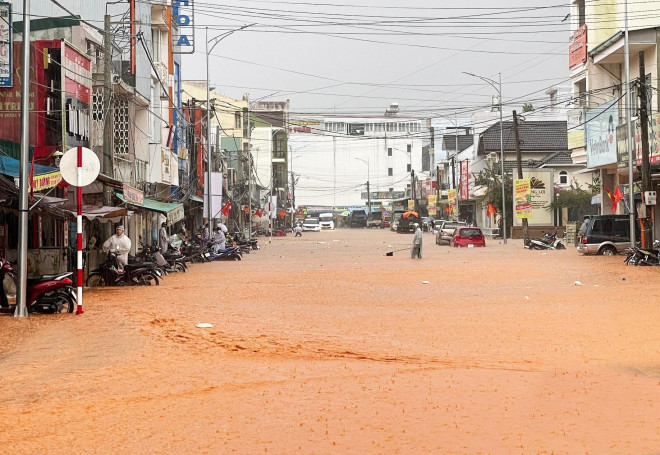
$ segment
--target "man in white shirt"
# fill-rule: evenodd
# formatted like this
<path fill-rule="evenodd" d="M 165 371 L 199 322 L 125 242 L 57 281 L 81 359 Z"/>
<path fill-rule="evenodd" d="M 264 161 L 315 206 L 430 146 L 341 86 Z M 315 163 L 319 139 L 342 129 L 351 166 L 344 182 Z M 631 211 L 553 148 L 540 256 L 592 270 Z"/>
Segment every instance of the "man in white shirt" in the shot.
<path fill-rule="evenodd" d="M 131 248 L 131 240 L 124 233 L 124 225 L 118 225 L 116 229 L 116 233 L 107 240 L 103 245 L 103 251 L 106 252 L 112 251 L 117 253 L 118 272 L 123 273 L 123 268 L 128 262 L 128 254 Z"/>

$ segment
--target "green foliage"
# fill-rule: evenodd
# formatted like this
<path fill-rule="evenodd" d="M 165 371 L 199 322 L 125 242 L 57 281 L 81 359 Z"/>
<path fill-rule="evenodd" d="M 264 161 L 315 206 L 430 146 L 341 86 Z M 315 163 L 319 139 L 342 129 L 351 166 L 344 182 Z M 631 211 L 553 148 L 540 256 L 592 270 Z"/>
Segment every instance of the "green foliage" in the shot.
<path fill-rule="evenodd" d="M 475 177 L 475 184 L 487 187 L 483 202 L 484 205 L 490 203 L 494 205 L 499 213 L 504 213 L 502 209 L 502 181 L 499 169 L 495 170 L 489 162 L 485 168 L 480 171 Z M 506 213 L 511 214 L 513 205 L 512 197 L 513 183 L 510 175 L 506 174 L 504 182 L 505 192 Z M 509 215 L 507 217 L 507 225 L 511 226 L 513 221 Z"/>
<path fill-rule="evenodd" d="M 524 103 L 522 108 L 522 112 L 524 113 L 533 111 L 534 109 L 532 104 L 530 103 Z"/>

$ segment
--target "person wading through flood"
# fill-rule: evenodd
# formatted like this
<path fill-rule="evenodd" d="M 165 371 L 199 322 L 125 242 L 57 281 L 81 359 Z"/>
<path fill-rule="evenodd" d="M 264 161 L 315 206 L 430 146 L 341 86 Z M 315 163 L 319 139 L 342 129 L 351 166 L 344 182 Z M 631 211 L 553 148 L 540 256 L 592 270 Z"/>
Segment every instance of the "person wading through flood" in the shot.
<path fill-rule="evenodd" d="M 164 254 L 168 251 L 169 247 L 169 240 L 170 240 L 167 233 L 167 223 L 163 222 L 159 231 L 159 246 L 160 252 Z"/>
<path fill-rule="evenodd" d="M 411 259 L 418 257 L 420 260 L 422 257 L 422 241 L 423 235 L 418 223 L 414 223 L 415 231 L 411 246 Z"/>

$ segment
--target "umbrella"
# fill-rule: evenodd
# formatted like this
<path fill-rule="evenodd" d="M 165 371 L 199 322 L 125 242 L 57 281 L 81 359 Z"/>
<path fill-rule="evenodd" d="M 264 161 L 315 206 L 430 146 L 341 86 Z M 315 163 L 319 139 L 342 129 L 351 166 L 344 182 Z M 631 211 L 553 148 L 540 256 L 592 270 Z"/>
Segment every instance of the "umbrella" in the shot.
<path fill-rule="evenodd" d="M 403 215 L 402 214 L 403 218 L 407 218 L 411 216 L 415 216 L 415 217 L 419 218 L 419 216 L 417 212 L 413 211 L 407 211 Z"/>

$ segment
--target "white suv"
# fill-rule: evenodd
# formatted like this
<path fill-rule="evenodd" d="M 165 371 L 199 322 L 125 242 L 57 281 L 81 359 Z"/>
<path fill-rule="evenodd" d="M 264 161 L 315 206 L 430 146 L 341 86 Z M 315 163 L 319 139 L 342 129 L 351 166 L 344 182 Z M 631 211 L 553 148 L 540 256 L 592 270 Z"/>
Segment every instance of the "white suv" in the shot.
<path fill-rule="evenodd" d="M 334 229 L 335 227 L 334 221 L 332 213 L 322 213 L 319 215 L 320 225 L 322 229 Z"/>
<path fill-rule="evenodd" d="M 319 218 L 311 217 L 309 217 L 304 220 L 302 227 L 303 231 L 313 231 L 320 232 L 321 230 L 321 226 L 319 222 Z"/>

